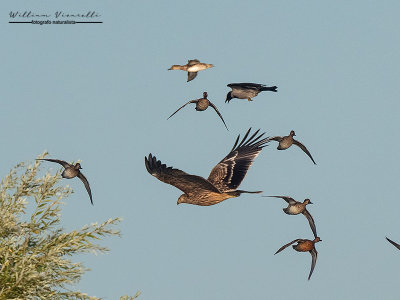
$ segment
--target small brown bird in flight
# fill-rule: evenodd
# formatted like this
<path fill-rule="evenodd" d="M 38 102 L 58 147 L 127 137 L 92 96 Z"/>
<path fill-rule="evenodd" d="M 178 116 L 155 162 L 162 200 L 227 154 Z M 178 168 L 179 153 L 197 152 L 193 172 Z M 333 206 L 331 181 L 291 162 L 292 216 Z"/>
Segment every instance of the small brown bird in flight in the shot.
<path fill-rule="evenodd" d="M 312 260 L 311 269 L 308 278 L 309 281 L 313 272 L 317 259 L 318 252 L 316 251 L 315 247 L 315 243 L 322 241 L 319 237 L 317 237 L 313 240 L 301 239 L 297 239 L 281 247 L 275 254 L 279 253 L 280 252 L 286 248 L 294 243 L 299 243 L 296 245 L 292 245 L 293 249 L 299 252 L 307 252 L 307 251 L 311 254 Z"/>
<path fill-rule="evenodd" d="M 207 92 L 203 92 L 203 98 L 202 98 L 196 100 L 192 100 L 188 102 L 182 106 L 177 110 L 170 116 L 167 118 L 169 119 L 181 109 L 187 105 L 188 104 L 194 103 L 196 104 L 196 108 L 194 108 L 198 111 L 203 111 L 207 109 L 210 106 L 214 109 L 224 124 L 227 130 L 228 130 L 227 126 L 222 116 L 215 105 L 208 100 L 207 97 L 208 96 Z"/>
<path fill-rule="evenodd" d="M 192 80 L 197 76 L 197 72 L 203 70 L 213 67 L 215 67 L 211 64 L 201 63 L 199 60 L 195 59 L 187 61 L 189 62 L 185 65 L 173 65 L 167 70 L 181 70 L 186 71 L 188 72 L 187 81 L 188 82 Z"/>
<path fill-rule="evenodd" d="M 316 227 L 313 218 L 306 208 L 307 204 L 314 204 L 309 200 L 311 199 L 305 199 L 302 203 L 297 201 L 290 197 L 286 196 L 262 196 L 265 197 L 269 197 L 280 198 L 284 200 L 288 203 L 288 207 L 287 208 L 283 208 L 283 211 L 287 214 L 292 215 L 296 215 L 302 213 L 307 219 L 311 228 L 315 238 L 317 237 Z"/>
<path fill-rule="evenodd" d="M 83 182 L 86 189 L 89 195 L 92 206 L 94 204 L 93 203 L 91 191 L 88 180 L 86 178 L 80 171 L 81 167 L 80 163 L 76 163 L 75 165 L 70 164 L 62 160 L 52 159 L 36 159 L 39 160 L 43 160 L 57 163 L 61 165 L 65 168 L 62 173 L 61 176 L 64 178 L 70 179 L 76 177 L 77 177 Z"/>
<path fill-rule="evenodd" d="M 161 181 L 174 186 L 184 192 L 178 199 L 177 204 L 186 203 L 196 205 L 207 206 L 216 204 L 230 198 L 237 197 L 244 193 L 260 193 L 263 191 L 257 191 L 251 192 L 237 189 L 244 178 L 253 161 L 268 142 L 268 138 L 259 139 L 266 133 L 258 134 L 259 130 L 249 137 L 251 127 L 239 144 L 240 135 L 238 136 L 232 149 L 225 158 L 224 158 L 212 169 L 208 179 L 198 176 L 188 174 L 178 169 L 168 167 L 151 154 L 145 158 L 145 165 L 148 172 Z"/>
<path fill-rule="evenodd" d="M 270 137 L 270 140 L 278 141 L 279 143 L 278 147 L 276 148 L 279 150 L 285 150 L 292 146 L 292 144 L 293 144 L 297 146 L 305 152 L 313 162 L 315 164 L 316 164 L 310 153 L 304 145 L 292 137 L 296 135 L 295 133 L 292 129 L 290 133 L 288 136 L 278 136 Z"/>

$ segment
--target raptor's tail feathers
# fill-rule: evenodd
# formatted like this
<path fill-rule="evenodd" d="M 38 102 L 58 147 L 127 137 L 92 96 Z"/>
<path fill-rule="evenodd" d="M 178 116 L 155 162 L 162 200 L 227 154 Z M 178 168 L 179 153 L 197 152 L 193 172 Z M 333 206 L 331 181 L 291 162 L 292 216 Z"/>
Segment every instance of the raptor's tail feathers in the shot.
<path fill-rule="evenodd" d="M 242 193 L 249 193 L 252 194 L 261 193 L 264 191 L 251 191 L 237 190 L 237 192 Z"/>

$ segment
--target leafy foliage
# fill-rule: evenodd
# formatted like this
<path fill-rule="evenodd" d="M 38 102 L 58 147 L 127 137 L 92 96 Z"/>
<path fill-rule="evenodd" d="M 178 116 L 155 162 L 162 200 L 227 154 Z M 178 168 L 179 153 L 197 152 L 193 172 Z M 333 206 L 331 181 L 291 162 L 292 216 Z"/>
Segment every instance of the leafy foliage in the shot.
<path fill-rule="evenodd" d="M 110 219 L 100 224 L 95 223 L 70 232 L 65 232 L 60 223 L 61 200 L 67 197 L 73 192 L 71 188 L 57 185 L 61 178 L 58 171 L 54 176 L 47 172 L 44 176 L 38 177 L 40 160 L 26 166 L 23 162 L 19 164 L 0 182 L 0 300 L 8 299 L 99 299 L 80 292 L 71 290 L 71 286 L 79 281 L 86 270 L 81 262 L 71 262 L 70 257 L 76 254 L 91 252 L 95 253 L 108 251 L 108 249 L 96 243 L 104 237 L 109 236 L 119 236 L 119 230 L 114 227 L 121 220 L 117 218 Z M 135 299 L 139 294 L 138 292 L 134 297 L 124 296 L 120 299 Z M 35 201 L 33 209 L 28 204 L 31 200 Z M 37 158 L 43 158 L 46 153 Z"/>

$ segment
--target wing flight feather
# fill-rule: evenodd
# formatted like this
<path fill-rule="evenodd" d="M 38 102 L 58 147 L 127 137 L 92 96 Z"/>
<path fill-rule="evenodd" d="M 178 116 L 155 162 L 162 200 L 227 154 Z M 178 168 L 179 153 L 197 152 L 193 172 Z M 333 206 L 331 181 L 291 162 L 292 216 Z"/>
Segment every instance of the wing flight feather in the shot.
<path fill-rule="evenodd" d="M 304 241 L 301 239 L 298 239 L 294 240 L 284 245 L 279 249 L 277 250 L 275 254 L 277 254 L 285 249 L 289 246 L 293 244 L 294 243 L 301 241 Z"/>
<path fill-rule="evenodd" d="M 269 142 L 268 138 L 259 139 L 266 133 L 259 134 L 258 136 L 259 130 L 258 130 L 248 138 L 251 128 L 250 128 L 245 135 L 239 144 L 240 135 L 238 136 L 232 149 L 225 158 L 220 161 L 212 170 L 207 180 L 222 192 L 233 191 L 238 188 L 245 176 L 253 161 L 258 155 L 262 149 Z"/>
<path fill-rule="evenodd" d="M 174 186 L 179 189 L 183 192 L 188 195 L 199 193 L 210 192 L 214 192 L 219 193 L 218 189 L 215 187 L 208 181 L 202 177 L 188 174 L 181 170 L 170 167 L 168 167 L 151 154 L 147 157 L 149 158 L 145 157 L 145 165 L 148 172 L 152 175 L 158 179 L 163 182 Z"/>

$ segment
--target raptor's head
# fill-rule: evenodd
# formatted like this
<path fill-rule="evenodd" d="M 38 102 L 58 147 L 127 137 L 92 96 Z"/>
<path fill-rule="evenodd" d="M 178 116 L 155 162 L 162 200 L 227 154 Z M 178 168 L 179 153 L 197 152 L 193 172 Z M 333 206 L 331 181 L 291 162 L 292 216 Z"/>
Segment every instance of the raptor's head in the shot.
<path fill-rule="evenodd" d="M 181 203 L 188 203 L 188 196 L 186 194 L 182 194 L 178 199 L 177 204 L 178 205 Z"/>

